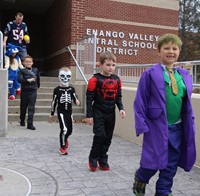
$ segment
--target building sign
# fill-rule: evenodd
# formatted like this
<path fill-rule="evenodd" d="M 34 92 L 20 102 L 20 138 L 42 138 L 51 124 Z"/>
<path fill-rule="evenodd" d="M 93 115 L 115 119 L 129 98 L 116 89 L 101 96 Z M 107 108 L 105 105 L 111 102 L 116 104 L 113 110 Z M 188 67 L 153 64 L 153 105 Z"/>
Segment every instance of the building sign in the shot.
<path fill-rule="evenodd" d="M 98 53 L 100 53 L 108 50 L 109 51 L 115 54 L 120 55 L 125 55 L 134 56 L 138 55 L 139 51 L 143 49 L 155 50 L 157 49 L 156 44 L 158 40 L 159 36 L 157 35 L 151 35 L 141 34 L 133 32 L 125 33 L 121 31 L 120 32 L 103 30 L 91 29 L 87 28 L 86 33 L 87 35 L 91 35 L 96 34 L 97 52 Z"/>

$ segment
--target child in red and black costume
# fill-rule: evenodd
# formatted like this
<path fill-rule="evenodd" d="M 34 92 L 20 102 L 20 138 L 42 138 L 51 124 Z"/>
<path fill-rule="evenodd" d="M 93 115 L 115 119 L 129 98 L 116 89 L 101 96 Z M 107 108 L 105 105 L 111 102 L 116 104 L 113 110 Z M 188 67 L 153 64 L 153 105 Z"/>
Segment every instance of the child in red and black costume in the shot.
<path fill-rule="evenodd" d="M 113 134 L 115 123 L 115 104 L 118 107 L 121 117 L 125 117 L 125 113 L 122 102 L 121 81 L 119 77 L 113 74 L 115 67 L 116 59 L 115 55 L 108 51 L 100 54 L 100 66 L 102 70 L 101 72 L 94 75 L 89 81 L 86 96 L 87 94 L 87 115 L 86 122 L 90 124 L 94 121 L 93 130 L 94 135 L 92 147 L 89 156 L 89 168 L 94 172 L 97 168 L 99 163 L 100 170 L 109 170 L 110 168 L 108 162 L 108 157 L 107 153 L 110 146 Z"/>

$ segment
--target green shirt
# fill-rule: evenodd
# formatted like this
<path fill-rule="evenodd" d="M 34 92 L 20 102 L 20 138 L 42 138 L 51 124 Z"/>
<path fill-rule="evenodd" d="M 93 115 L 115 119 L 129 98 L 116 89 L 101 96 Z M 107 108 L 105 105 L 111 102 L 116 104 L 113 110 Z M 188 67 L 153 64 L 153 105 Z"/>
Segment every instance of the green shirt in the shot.
<path fill-rule="evenodd" d="M 174 124 L 180 120 L 181 118 L 182 100 L 186 95 L 186 87 L 183 81 L 182 77 L 178 72 L 176 69 L 174 74 L 178 87 L 178 94 L 176 95 L 173 94 L 171 86 L 171 82 L 169 76 L 169 75 L 165 69 L 164 70 L 164 79 L 165 83 L 166 101 L 166 107 L 167 117 L 168 123 L 169 125 Z"/>

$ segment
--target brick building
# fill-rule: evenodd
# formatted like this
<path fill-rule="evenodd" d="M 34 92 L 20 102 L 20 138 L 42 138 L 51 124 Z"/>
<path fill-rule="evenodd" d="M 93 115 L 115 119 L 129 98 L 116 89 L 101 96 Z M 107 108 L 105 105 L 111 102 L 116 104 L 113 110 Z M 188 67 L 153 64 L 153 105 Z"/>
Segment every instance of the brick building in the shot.
<path fill-rule="evenodd" d="M 64 49 L 68 46 L 75 52 L 75 43 L 82 38 L 95 32 L 97 35 L 97 59 L 99 53 L 105 50 L 109 50 L 116 54 L 117 58 L 119 64 L 146 64 L 158 62 L 156 46 L 157 40 L 160 35 L 166 33 L 173 33 L 177 34 L 178 30 L 178 18 L 179 0 L 120 0 L 45 0 L 41 1 L 37 0 L 28 2 L 24 0 L 13 0 L 13 3 L 7 3 L 6 0 L 0 2 L 0 26 L 2 31 L 8 21 L 13 20 L 16 12 L 21 10 L 24 14 L 24 21 L 28 24 L 31 39 L 31 43 L 29 47 L 28 52 L 35 58 L 36 64 L 40 70 L 51 74 L 60 67 L 66 65 L 74 65 L 69 53 Z M 44 5 L 40 5 L 42 1 Z"/>

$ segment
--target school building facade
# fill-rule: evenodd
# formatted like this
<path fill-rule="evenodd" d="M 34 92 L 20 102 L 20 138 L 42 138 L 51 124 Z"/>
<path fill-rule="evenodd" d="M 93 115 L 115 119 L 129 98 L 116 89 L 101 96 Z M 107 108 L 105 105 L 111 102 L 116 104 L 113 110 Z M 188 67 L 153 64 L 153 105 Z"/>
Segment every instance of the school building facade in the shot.
<path fill-rule="evenodd" d="M 17 11 L 23 12 L 24 16 L 24 21 L 28 25 L 31 42 L 28 49 L 29 54 L 34 57 L 36 66 L 42 71 L 47 74 L 51 74 L 56 70 L 63 66 L 73 66 L 75 65 L 70 55 L 65 49 L 69 45 L 75 55 L 76 42 L 88 35 L 96 33 L 97 37 L 97 63 L 98 61 L 98 54 L 103 51 L 109 50 L 116 54 L 118 64 L 124 65 L 129 64 L 148 64 L 158 62 L 157 50 L 156 45 L 159 36 L 165 33 L 178 33 L 178 24 L 179 0 L 89 0 L 43 0 L 44 8 L 40 10 L 41 1 L 33 1 L 29 2 L 22 0 L 17 4 L 5 3 L 0 5 L 0 27 L 2 32 L 6 24 L 9 20 L 14 20 L 14 16 Z"/>

